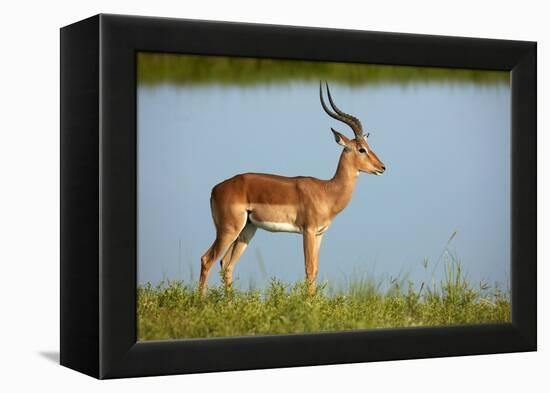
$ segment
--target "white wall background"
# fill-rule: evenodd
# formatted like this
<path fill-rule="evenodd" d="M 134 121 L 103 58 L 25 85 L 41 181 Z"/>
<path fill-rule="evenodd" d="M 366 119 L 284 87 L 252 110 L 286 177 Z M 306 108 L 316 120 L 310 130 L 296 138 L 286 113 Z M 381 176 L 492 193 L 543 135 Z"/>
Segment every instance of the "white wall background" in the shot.
<path fill-rule="evenodd" d="M 21 1 L 2 4 L 0 44 L 0 188 L 0 335 L 2 342 L 0 357 L 0 391 L 50 390 L 87 392 L 101 389 L 105 391 L 160 392 L 173 390 L 198 391 L 278 392 L 391 391 L 453 392 L 484 391 L 508 392 L 517 391 L 543 391 L 549 385 L 548 368 L 550 357 L 547 335 L 548 313 L 543 313 L 543 305 L 548 303 L 548 290 L 543 289 L 543 281 L 549 283 L 548 270 L 541 265 L 549 258 L 548 236 L 549 208 L 542 201 L 549 196 L 549 181 L 542 181 L 550 162 L 543 152 L 550 152 L 549 139 L 544 133 L 543 117 L 550 113 L 541 96 L 550 89 L 542 69 L 550 60 L 544 46 L 550 39 L 545 1 L 463 1 L 448 3 L 438 0 L 356 2 L 345 0 L 323 3 L 319 1 L 309 4 L 295 0 L 259 1 L 233 0 L 227 1 L 97 0 L 84 2 L 70 1 Z M 530 353 L 300 368 L 109 381 L 100 382 L 56 365 L 59 332 L 59 27 L 100 12 L 311 26 L 511 39 L 535 40 L 539 42 L 539 235 L 539 353 Z"/>

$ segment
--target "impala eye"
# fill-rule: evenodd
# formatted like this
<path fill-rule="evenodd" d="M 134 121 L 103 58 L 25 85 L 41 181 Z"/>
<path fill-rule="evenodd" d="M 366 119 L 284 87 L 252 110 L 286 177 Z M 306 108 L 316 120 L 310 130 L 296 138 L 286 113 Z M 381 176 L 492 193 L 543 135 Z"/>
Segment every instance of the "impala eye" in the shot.
<path fill-rule="evenodd" d="M 361 153 L 366 153 L 366 150 L 364 148 L 360 148 L 359 151 Z"/>

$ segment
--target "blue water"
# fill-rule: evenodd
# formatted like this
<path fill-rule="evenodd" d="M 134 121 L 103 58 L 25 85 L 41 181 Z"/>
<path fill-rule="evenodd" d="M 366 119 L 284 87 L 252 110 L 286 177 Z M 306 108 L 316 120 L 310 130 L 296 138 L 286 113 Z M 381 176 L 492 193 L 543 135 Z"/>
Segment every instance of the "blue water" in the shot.
<path fill-rule="evenodd" d="M 441 83 L 424 82 L 402 86 L 393 84 L 353 87 L 330 83 L 334 99 L 340 108 L 360 118 L 369 133 L 369 144 L 388 168 L 383 177 L 360 174 L 351 203 L 335 220 L 323 239 L 319 267 L 319 278 L 337 286 L 358 276 L 405 277 L 416 282 L 433 278 L 440 279 L 444 273 L 445 257 L 443 251 L 452 233 L 457 232 L 447 249 L 458 256 L 471 281 L 508 284 L 510 269 L 510 91 L 507 85 L 478 85 L 469 82 Z M 341 151 L 330 131 L 331 126 L 350 136 L 351 129 L 328 117 L 320 108 L 317 83 L 294 82 L 282 85 L 224 86 L 211 85 L 195 87 L 170 85 L 141 86 L 138 90 L 138 281 L 157 283 L 165 278 L 196 282 L 200 269 L 200 257 L 214 240 L 214 230 L 209 205 L 210 189 L 219 182 L 241 172 L 264 172 L 290 176 L 305 175 L 327 179 L 333 175 Z M 242 288 L 264 286 L 272 276 L 287 282 L 304 279 L 302 240 L 298 234 L 272 233 L 259 230 L 235 269 L 236 284 Z M 219 283 L 217 263 L 210 276 L 209 284 Z"/>

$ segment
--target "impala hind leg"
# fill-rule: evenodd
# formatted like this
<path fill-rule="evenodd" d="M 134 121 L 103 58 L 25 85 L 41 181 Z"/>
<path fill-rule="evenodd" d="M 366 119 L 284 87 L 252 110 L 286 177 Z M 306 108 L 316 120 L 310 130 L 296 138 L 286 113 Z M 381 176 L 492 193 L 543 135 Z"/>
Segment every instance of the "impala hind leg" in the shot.
<path fill-rule="evenodd" d="M 224 283 L 227 290 L 231 288 L 233 277 L 233 270 L 237 262 L 243 253 L 256 232 L 257 227 L 251 223 L 248 222 L 231 246 L 222 260 L 221 265 L 224 277 Z"/>
<path fill-rule="evenodd" d="M 206 283 L 208 278 L 209 273 L 215 261 L 227 252 L 227 250 L 235 240 L 238 236 L 238 232 L 233 233 L 228 233 L 218 234 L 216 239 L 212 245 L 201 258 L 201 269 L 199 285 L 200 294 L 204 295 L 206 287 Z"/>
<path fill-rule="evenodd" d="M 201 258 L 201 271 L 199 285 L 200 294 L 205 294 L 206 285 L 209 273 L 215 261 L 223 257 L 245 227 L 247 220 L 247 212 L 237 208 L 229 207 L 225 209 L 216 209 L 213 213 L 214 222 L 216 226 L 216 239 L 212 245 Z"/>

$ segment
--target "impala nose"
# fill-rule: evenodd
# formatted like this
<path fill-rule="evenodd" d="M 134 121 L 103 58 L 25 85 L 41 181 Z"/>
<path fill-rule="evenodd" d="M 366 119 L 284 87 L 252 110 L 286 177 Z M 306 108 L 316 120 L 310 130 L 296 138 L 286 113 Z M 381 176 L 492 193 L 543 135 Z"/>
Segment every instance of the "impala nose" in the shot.
<path fill-rule="evenodd" d="M 386 169 L 385 165 L 382 165 L 381 168 L 381 172 L 384 172 Z"/>

